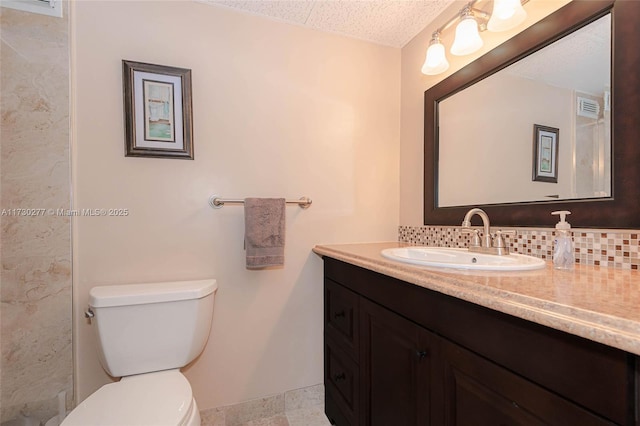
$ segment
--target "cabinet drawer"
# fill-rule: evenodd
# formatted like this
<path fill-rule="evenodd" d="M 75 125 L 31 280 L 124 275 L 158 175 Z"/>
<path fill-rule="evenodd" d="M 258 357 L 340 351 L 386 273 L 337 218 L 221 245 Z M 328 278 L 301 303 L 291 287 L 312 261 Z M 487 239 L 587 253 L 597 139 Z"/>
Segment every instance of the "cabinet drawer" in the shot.
<path fill-rule="evenodd" d="M 325 334 L 325 391 L 327 395 L 340 410 L 351 426 L 357 424 L 360 395 L 359 372 L 358 365 L 329 337 Z"/>
<path fill-rule="evenodd" d="M 343 347 L 341 348 L 346 352 L 355 360 L 358 355 L 358 338 L 359 334 L 358 319 L 358 295 L 342 286 L 328 279 L 325 279 L 325 308 L 324 317 L 325 332 Z"/>

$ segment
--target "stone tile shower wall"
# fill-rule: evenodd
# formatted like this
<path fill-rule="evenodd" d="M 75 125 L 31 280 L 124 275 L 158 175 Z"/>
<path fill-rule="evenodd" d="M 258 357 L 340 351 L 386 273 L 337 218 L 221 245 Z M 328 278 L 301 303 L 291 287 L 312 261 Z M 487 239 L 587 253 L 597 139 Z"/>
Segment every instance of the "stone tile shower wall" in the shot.
<path fill-rule="evenodd" d="M 625 269 L 637 269 L 640 264 L 639 250 L 640 242 L 640 230 L 609 230 L 581 229 L 577 228 L 572 230 L 576 251 L 576 262 L 585 265 L 597 265 Z M 461 227 L 433 226 L 399 226 L 399 241 L 419 245 L 453 247 L 467 247 L 470 240 L 470 235 L 460 231 Z M 554 235 L 554 229 L 544 228 L 520 228 L 496 227 L 496 229 L 512 229 L 516 231 L 516 236 L 505 236 L 506 241 L 512 252 L 526 254 L 545 259 L 551 259 L 552 255 Z M 482 236 L 482 228 L 476 228 L 480 230 Z"/>
<path fill-rule="evenodd" d="M 1 57 L 2 69 L 0 87 L 1 132 L 0 137 L 0 226 L 1 230 L 0 309 L 0 420 L 4 422 L 22 415 L 45 421 L 57 414 L 58 394 L 65 391 L 68 403 L 72 396 L 72 321 L 70 218 L 46 210 L 70 207 L 69 112 L 69 18 L 57 18 L 2 8 L 0 12 Z"/>

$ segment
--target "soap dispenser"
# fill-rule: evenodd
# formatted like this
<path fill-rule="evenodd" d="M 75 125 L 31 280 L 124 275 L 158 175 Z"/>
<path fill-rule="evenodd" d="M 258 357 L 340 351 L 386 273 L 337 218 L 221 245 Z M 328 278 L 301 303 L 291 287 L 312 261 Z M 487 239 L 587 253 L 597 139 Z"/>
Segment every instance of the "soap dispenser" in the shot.
<path fill-rule="evenodd" d="M 573 268 L 575 260 L 574 249 L 570 224 L 565 219 L 567 214 L 571 214 L 570 211 L 557 211 L 550 213 L 553 215 L 560 215 L 560 220 L 556 225 L 554 245 L 553 260 L 554 268 L 566 270 Z"/>

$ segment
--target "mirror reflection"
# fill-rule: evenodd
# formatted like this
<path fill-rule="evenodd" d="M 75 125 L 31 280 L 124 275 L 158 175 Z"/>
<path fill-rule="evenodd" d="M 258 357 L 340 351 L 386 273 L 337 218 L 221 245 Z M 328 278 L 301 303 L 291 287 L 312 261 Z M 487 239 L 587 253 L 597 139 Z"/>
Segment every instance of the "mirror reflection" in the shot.
<path fill-rule="evenodd" d="M 523 202 L 611 197 L 611 87 L 611 16 L 607 15 L 581 29 L 438 103 L 438 207 L 445 207 Z"/>

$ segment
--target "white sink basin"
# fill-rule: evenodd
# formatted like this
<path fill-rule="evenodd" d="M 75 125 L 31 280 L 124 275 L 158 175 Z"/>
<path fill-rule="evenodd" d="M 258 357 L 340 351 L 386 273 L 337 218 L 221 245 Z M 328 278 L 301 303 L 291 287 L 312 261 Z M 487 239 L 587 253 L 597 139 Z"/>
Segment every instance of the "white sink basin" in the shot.
<path fill-rule="evenodd" d="M 516 271 L 542 269 L 546 264 L 544 260 L 531 256 L 514 253 L 502 256 L 471 252 L 464 248 L 427 247 L 423 246 L 409 246 L 411 247 L 393 248 L 382 250 L 382 256 L 394 260 L 406 263 L 425 266 L 472 270 L 503 271 Z"/>

